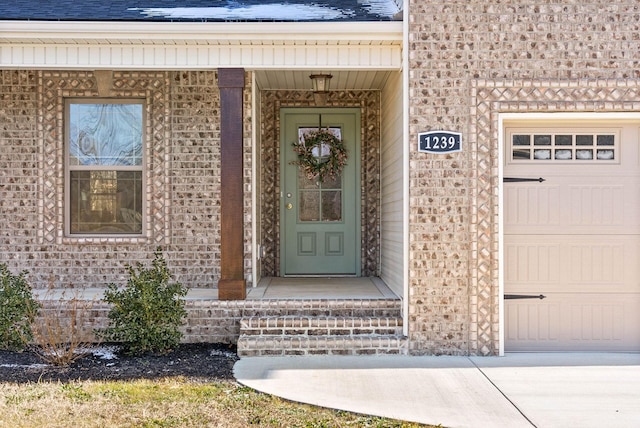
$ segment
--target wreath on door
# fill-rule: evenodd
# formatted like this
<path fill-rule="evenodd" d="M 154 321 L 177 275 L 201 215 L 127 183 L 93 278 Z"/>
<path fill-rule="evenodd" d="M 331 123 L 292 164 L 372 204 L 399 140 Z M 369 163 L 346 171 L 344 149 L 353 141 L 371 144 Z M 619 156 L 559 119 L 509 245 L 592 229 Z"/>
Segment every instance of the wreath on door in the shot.
<path fill-rule="evenodd" d="M 306 132 L 299 141 L 293 143 L 293 149 L 297 156 L 297 160 L 290 163 L 299 165 L 306 177 L 311 180 L 318 180 L 322 182 L 327 178 L 335 179 L 340 175 L 347 161 L 347 151 L 342 140 L 335 135 L 327 128 Z"/>

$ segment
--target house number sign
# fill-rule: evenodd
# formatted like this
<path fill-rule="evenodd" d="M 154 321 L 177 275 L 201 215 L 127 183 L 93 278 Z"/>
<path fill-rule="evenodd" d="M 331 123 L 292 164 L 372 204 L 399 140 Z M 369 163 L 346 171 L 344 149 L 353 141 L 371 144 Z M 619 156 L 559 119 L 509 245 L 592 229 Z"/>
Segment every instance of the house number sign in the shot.
<path fill-rule="evenodd" d="M 420 152 L 441 154 L 461 151 L 462 149 L 461 145 L 462 141 L 461 133 L 446 131 L 431 131 L 418 134 L 419 140 L 418 151 Z"/>

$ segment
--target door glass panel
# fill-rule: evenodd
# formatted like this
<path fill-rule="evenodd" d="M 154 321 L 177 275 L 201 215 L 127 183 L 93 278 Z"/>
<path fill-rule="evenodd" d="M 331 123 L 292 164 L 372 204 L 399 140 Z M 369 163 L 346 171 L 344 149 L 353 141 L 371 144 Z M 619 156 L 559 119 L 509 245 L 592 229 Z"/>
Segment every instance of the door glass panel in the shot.
<path fill-rule="evenodd" d="M 342 221 L 342 191 L 323 191 L 322 194 L 322 221 Z"/>
<path fill-rule="evenodd" d="M 343 184 L 342 175 L 340 174 L 334 177 L 326 176 L 321 180 L 320 178 L 309 178 L 299 166 L 297 176 L 297 184 L 299 204 L 298 219 L 299 222 L 339 222 L 343 220 L 342 188 Z M 315 148 L 312 154 L 318 158 L 328 157 L 330 154 L 328 145 Z M 306 132 L 316 128 L 299 128 L 298 133 L 300 137 Z M 340 128 L 330 128 L 333 132 L 340 133 Z"/>
<path fill-rule="evenodd" d="M 309 179 L 303 172 L 299 167 L 298 172 L 298 189 L 313 189 L 318 187 L 318 180 L 316 179 Z"/>
<path fill-rule="evenodd" d="M 329 189 L 341 189 L 342 187 L 342 179 L 341 175 L 337 175 L 335 178 L 327 177 L 324 180 L 321 184 L 322 184 L 322 188 L 326 190 Z"/>
<path fill-rule="evenodd" d="M 299 221 L 320 221 L 320 192 L 314 191 L 301 191 L 299 194 Z"/>

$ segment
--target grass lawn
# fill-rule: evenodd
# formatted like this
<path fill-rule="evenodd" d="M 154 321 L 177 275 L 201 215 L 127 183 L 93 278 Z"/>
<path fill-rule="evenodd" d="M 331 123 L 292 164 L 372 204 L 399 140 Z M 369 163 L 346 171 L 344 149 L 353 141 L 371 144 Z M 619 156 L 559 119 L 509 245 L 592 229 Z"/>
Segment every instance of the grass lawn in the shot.
<path fill-rule="evenodd" d="M 349 413 L 289 402 L 273 396 L 263 394 L 229 381 L 197 382 L 184 378 L 176 377 L 157 380 L 114 381 L 78 381 L 69 383 L 43 382 L 19 384 L 9 383 L 0 383 L 0 427 L 75 427 L 215 427 L 234 428 L 255 426 L 260 427 L 312 428 L 317 427 L 422 427 L 423 425 Z"/>

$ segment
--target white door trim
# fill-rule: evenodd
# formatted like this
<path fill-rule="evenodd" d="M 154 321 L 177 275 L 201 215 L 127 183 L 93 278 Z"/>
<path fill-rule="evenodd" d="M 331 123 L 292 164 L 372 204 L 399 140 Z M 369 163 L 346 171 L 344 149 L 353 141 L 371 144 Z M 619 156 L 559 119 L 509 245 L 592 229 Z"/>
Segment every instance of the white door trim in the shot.
<path fill-rule="evenodd" d="M 401 296 L 403 303 L 403 334 L 408 337 L 409 335 L 409 307 L 410 285 L 409 281 L 410 261 L 410 222 L 409 218 L 410 208 L 410 192 L 409 188 L 410 166 L 410 136 L 409 117 L 410 106 L 409 71 L 410 67 L 409 60 L 409 0 L 403 0 L 403 43 L 402 58 L 403 70 L 402 74 L 403 102 L 403 148 L 402 146 L 403 154 L 403 208 L 404 212 L 403 219 L 403 264 L 402 268 L 403 274 L 403 296 Z"/>

